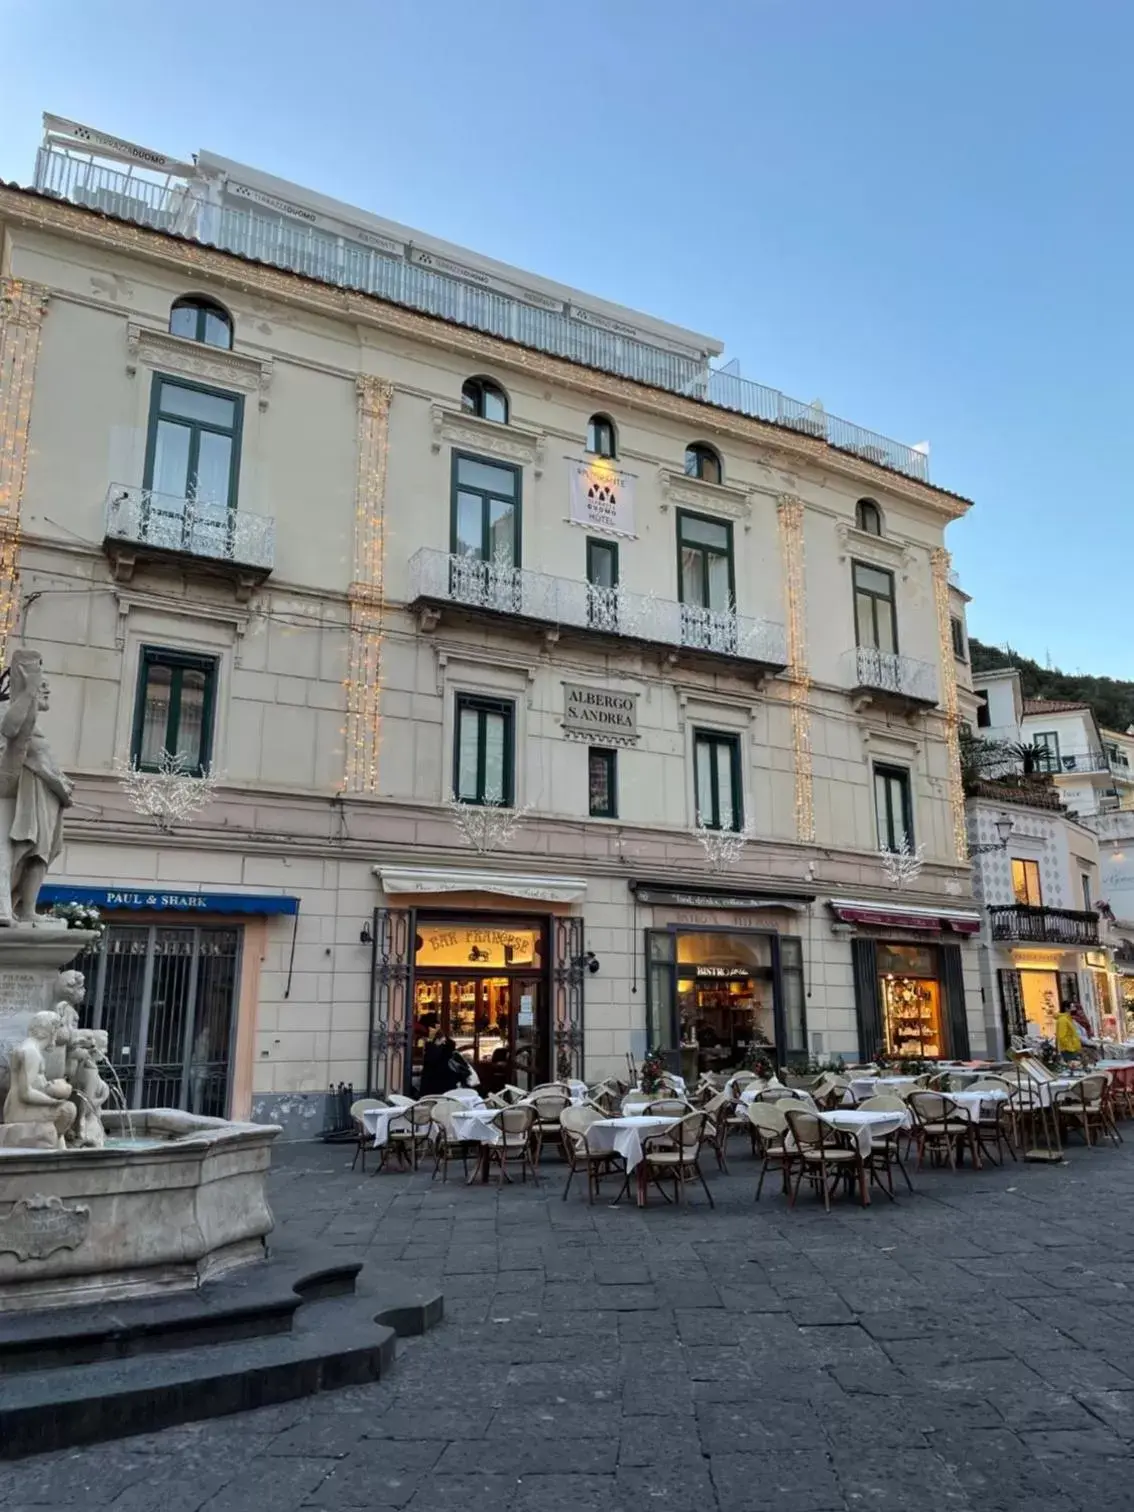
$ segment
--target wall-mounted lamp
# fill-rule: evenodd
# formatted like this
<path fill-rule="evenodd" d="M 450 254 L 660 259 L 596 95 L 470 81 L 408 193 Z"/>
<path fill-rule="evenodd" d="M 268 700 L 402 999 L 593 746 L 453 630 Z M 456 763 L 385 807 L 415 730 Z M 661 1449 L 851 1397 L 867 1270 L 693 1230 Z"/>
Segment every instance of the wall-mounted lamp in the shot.
<path fill-rule="evenodd" d="M 1006 849 L 1009 839 L 1015 828 L 1015 820 L 1007 815 L 1001 815 L 995 822 L 995 828 L 999 838 L 997 842 L 975 845 L 970 847 L 970 855 L 976 855 L 1000 851 Z"/>
<path fill-rule="evenodd" d="M 600 969 L 601 963 L 593 951 L 588 951 L 576 958 L 574 963 L 576 966 L 585 967 L 588 972 L 595 975 Z"/>
<path fill-rule="evenodd" d="M 363 925 L 359 935 L 360 944 L 369 945 L 373 944 L 373 936 L 370 928 L 369 921 Z"/>

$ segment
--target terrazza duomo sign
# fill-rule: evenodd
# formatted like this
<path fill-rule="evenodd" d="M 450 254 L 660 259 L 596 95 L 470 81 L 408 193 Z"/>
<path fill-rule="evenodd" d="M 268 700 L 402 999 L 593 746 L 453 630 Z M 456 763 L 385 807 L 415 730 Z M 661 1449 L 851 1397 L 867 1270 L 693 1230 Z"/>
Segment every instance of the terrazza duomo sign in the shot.
<path fill-rule="evenodd" d="M 600 736 L 619 741 L 634 741 L 638 740 L 637 721 L 637 693 L 613 692 L 575 684 L 565 683 L 564 688 L 564 733 L 592 737 Z"/>

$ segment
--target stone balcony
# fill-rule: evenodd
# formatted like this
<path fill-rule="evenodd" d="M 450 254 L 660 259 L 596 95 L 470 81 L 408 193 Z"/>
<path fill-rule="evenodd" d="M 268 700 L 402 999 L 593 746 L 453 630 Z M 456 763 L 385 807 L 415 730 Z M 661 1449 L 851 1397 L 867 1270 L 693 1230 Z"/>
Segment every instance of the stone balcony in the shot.
<path fill-rule="evenodd" d="M 268 577 L 274 568 L 275 519 L 192 498 L 175 497 L 132 485 L 112 484 L 107 493 L 104 547 L 118 581 L 129 581 L 138 562 L 166 563 L 226 577 L 235 584 L 238 597 L 245 598 L 254 586 Z"/>
<path fill-rule="evenodd" d="M 626 641 L 668 650 L 671 659 L 705 656 L 724 659 L 761 677 L 783 670 L 787 663 L 785 627 L 772 621 L 745 616 L 730 609 L 712 610 L 618 587 L 608 588 L 527 569 L 421 548 L 410 560 L 411 604 L 428 630 L 446 613 L 527 624 L 555 640 L 566 634 Z"/>

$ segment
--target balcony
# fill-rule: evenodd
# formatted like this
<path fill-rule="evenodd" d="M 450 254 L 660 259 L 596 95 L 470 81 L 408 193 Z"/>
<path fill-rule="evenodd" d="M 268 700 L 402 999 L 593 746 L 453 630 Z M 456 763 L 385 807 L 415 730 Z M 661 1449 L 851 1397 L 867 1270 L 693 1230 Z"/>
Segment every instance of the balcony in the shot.
<path fill-rule="evenodd" d="M 130 485 L 112 484 L 107 495 L 104 546 L 117 580 L 129 581 L 139 560 L 178 565 L 226 577 L 235 583 L 238 597 L 246 598 L 252 587 L 266 579 L 274 568 L 275 519 L 195 499 L 170 496 Z"/>
<path fill-rule="evenodd" d="M 731 610 L 712 610 L 628 591 L 622 587 L 608 588 L 423 547 L 410 559 L 411 601 L 428 629 L 446 608 L 467 614 L 524 621 L 554 638 L 567 631 L 669 648 L 674 652 L 725 658 L 765 675 L 781 671 L 788 664 L 784 626 L 738 614 Z"/>
<path fill-rule="evenodd" d="M 844 654 L 844 684 L 849 684 L 856 702 L 863 706 L 877 703 L 908 713 L 934 707 L 938 704 L 937 673 L 932 665 L 911 658 L 866 647 L 857 647 Z"/>
<path fill-rule="evenodd" d="M 97 149 L 85 144 L 79 157 L 52 145 L 39 149 L 34 188 L 42 193 L 348 289 L 356 290 L 563 358 L 810 436 L 848 454 L 923 482 L 930 481 L 927 449 L 909 446 L 827 413 L 821 405 L 792 399 L 779 390 L 709 366 L 707 358 L 662 345 L 566 302 L 521 297 L 504 286 L 483 286 L 483 275 L 432 258 L 412 246 L 376 248 L 367 229 L 328 220 L 305 206 L 266 208 L 262 195 L 255 209 L 228 197 L 220 201 L 205 177 L 148 179 L 95 161 Z"/>
<path fill-rule="evenodd" d="M 1099 947 L 1099 916 L 1094 912 L 1065 910 L 1016 904 L 1011 906 L 989 908 L 992 937 L 996 940 L 1074 947 Z"/>

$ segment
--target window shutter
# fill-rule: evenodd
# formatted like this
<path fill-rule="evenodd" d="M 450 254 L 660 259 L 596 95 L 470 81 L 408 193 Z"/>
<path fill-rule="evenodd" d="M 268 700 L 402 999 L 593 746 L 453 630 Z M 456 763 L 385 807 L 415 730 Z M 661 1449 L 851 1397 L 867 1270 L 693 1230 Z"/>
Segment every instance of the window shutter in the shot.
<path fill-rule="evenodd" d="M 856 1011 L 858 1026 L 860 1058 L 865 1062 L 871 1061 L 884 1047 L 880 991 L 878 980 L 876 942 L 871 938 L 858 938 L 851 941 Z"/>
<path fill-rule="evenodd" d="M 1000 998 L 1002 1022 L 1006 1043 L 1014 1037 L 1023 1037 L 1026 1033 L 1026 1019 L 1022 996 L 1022 990 L 1019 970 L 1010 968 L 1002 968 L 997 971 Z"/>
<path fill-rule="evenodd" d="M 1081 1001 L 1078 977 L 1076 973 L 1062 972 L 1058 974 L 1059 980 L 1059 998 L 1061 1007 L 1070 1009 L 1075 1006 L 1081 1006 Z"/>
<path fill-rule="evenodd" d="M 955 944 L 941 946 L 943 984 L 946 1003 L 950 1051 L 953 1058 L 961 1060 L 970 1060 L 970 1044 L 966 1010 L 961 947 Z"/>
<path fill-rule="evenodd" d="M 651 929 L 646 931 L 647 981 L 647 1051 L 659 1050 L 668 1069 L 680 1071 L 680 1046 L 675 979 L 675 936 L 666 929 Z"/>

